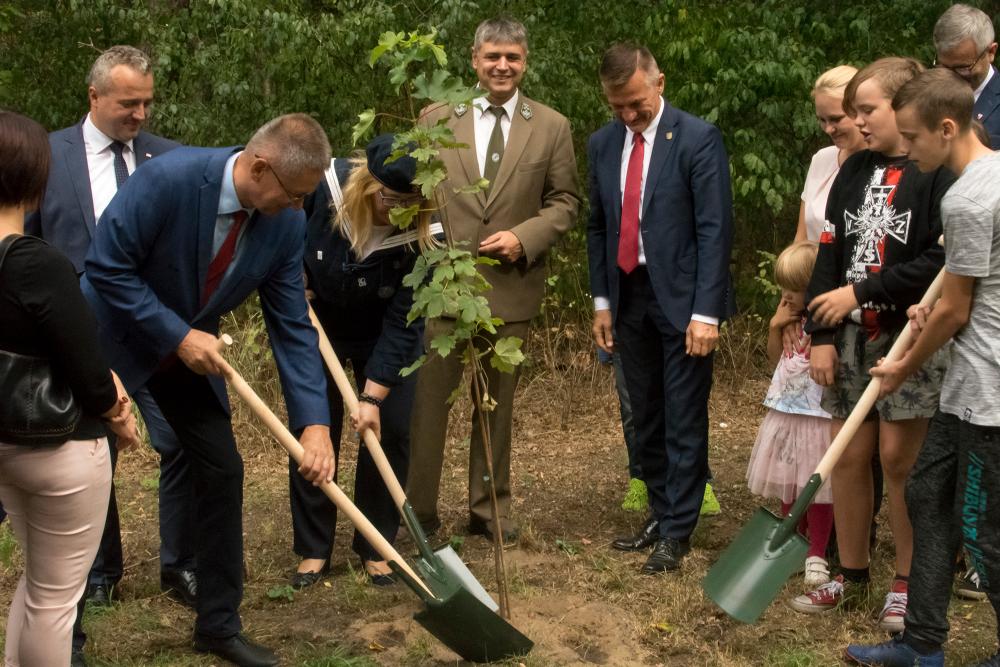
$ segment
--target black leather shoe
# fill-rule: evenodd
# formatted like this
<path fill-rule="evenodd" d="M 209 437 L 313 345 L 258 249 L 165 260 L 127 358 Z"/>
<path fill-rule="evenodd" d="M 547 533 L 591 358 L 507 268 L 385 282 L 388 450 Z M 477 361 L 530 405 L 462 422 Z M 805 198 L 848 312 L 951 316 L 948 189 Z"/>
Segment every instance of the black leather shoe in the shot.
<path fill-rule="evenodd" d="M 632 552 L 645 550 L 654 544 L 659 538 L 659 522 L 655 519 L 650 518 L 640 531 L 639 533 L 629 537 L 620 537 L 614 540 L 611 545 L 616 550 Z"/>
<path fill-rule="evenodd" d="M 98 584 L 89 584 L 86 593 L 87 604 L 105 607 L 110 606 L 112 599 L 113 585 L 100 583 Z"/>
<path fill-rule="evenodd" d="M 362 570 L 371 584 L 378 587 L 385 587 L 394 585 L 396 582 L 396 578 L 394 573 L 390 573 L 386 574 L 382 573 L 373 573 L 368 570 L 367 563 L 364 559 L 361 559 L 361 564 Z"/>
<path fill-rule="evenodd" d="M 321 581 L 324 576 L 329 573 L 330 568 L 329 561 L 325 561 L 319 571 L 294 572 L 290 580 L 291 586 L 296 589 L 303 589 L 312 586 Z"/>
<path fill-rule="evenodd" d="M 670 538 L 663 538 L 656 541 L 653 551 L 641 569 L 642 574 L 652 574 L 679 569 L 682 559 L 690 550 L 689 542 Z"/>
<path fill-rule="evenodd" d="M 218 657 L 231 662 L 240 667 L 272 667 L 280 664 L 277 655 L 268 648 L 250 641 L 244 634 L 237 634 L 227 638 L 214 638 L 195 635 L 194 642 L 194 650 L 201 653 L 210 653 Z"/>
<path fill-rule="evenodd" d="M 195 570 L 162 570 L 160 576 L 160 585 L 162 590 L 189 607 L 195 608 L 197 597 L 197 582 Z"/>
<path fill-rule="evenodd" d="M 77 650 L 73 650 L 71 654 L 71 658 L 70 667 L 89 667 L 82 649 Z"/>
<path fill-rule="evenodd" d="M 491 543 L 494 539 L 494 535 L 491 522 L 486 522 L 476 519 L 471 519 L 468 528 L 470 534 L 475 535 L 484 535 Z M 504 544 L 515 544 L 519 538 L 519 530 L 516 526 L 510 525 L 503 530 L 502 539 Z"/>

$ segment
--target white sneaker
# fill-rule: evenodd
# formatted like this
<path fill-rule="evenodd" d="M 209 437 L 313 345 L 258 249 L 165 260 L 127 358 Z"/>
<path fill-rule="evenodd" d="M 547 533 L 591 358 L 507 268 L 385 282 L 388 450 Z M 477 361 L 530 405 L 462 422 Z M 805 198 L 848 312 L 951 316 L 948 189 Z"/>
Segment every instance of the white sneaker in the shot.
<path fill-rule="evenodd" d="M 828 563 L 824 558 L 817 556 L 811 556 L 806 559 L 804 571 L 804 583 L 810 589 L 818 587 L 830 581 L 830 573 Z"/>
<path fill-rule="evenodd" d="M 904 631 L 908 597 L 906 592 L 890 592 L 886 595 L 885 604 L 879 616 L 879 627 L 890 634 L 895 634 Z"/>

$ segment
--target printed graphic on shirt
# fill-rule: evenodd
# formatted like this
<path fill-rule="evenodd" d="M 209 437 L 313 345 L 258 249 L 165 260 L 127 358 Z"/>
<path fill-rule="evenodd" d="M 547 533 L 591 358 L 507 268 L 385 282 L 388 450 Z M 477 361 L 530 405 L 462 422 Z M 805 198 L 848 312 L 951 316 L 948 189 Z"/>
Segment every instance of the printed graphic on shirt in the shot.
<path fill-rule="evenodd" d="M 835 226 L 828 221 L 825 221 L 822 230 L 819 240 L 819 244 L 831 244 L 835 241 L 836 235 Z"/>
<path fill-rule="evenodd" d="M 844 212 L 845 238 L 853 243 L 851 261 L 846 271 L 847 284 L 862 282 L 871 274 L 880 272 L 885 260 L 885 241 L 889 235 L 904 245 L 907 241 L 912 213 L 909 209 L 901 213 L 896 211 L 893 202 L 903 170 L 901 165 L 876 168 L 865 192 L 863 203 L 856 213 Z M 877 314 L 878 309 L 867 303 L 861 305 L 860 320 L 870 340 L 874 340 L 880 332 Z"/>
<path fill-rule="evenodd" d="M 901 243 L 906 244 L 910 225 L 911 211 L 897 213 L 892 204 L 903 168 L 898 165 L 875 169 L 872 180 L 866 190 L 863 204 L 855 214 L 845 210 L 845 238 L 854 237 L 851 263 L 847 268 L 846 275 L 848 283 L 856 283 L 866 279 L 869 274 L 879 272 L 884 263 L 885 241 L 887 236 L 892 236 Z"/>

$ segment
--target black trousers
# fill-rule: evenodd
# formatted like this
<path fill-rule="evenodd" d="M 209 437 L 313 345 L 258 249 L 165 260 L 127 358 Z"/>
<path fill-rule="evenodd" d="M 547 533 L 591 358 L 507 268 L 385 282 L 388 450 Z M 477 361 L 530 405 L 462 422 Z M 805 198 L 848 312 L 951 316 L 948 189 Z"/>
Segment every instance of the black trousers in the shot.
<path fill-rule="evenodd" d="M 1000 429 L 973 425 L 954 415 L 938 412 L 932 420 L 925 441 L 906 485 L 906 500 L 913 529 L 913 560 L 909 577 L 908 602 L 904 638 L 916 645 L 940 647 L 946 641 L 949 628 L 947 612 L 951 596 L 956 553 L 963 544 L 971 565 L 975 567 L 996 614 L 1000 617 L 1000 508 L 997 504 L 1000 492 Z"/>
<path fill-rule="evenodd" d="M 207 378 L 194 373 L 179 361 L 153 375 L 146 385 L 176 435 L 186 458 L 194 492 L 194 505 L 197 518 L 194 531 L 194 551 L 198 569 L 198 596 L 196 610 L 195 633 L 207 637 L 229 637 L 241 630 L 239 611 L 243 590 L 243 544 L 242 540 L 243 462 L 237 450 L 230 417 L 217 398 Z"/>
<path fill-rule="evenodd" d="M 318 487 L 313 486 L 297 470 L 298 466 L 289 456 L 289 480 L 294 552 L 302 558 L 330 559 L 336 528 L 337 508 Z M 415 376 L 411 376 L 402 383 L 394 387 L 380 409 L 382 446 L 390 465 L 401 484 L 405 484 L 408 469 L 410 419 L 415 393 Z M 361 445 L 359 449 L 354 488 L 354 502 L 390 544 L 395 541 L 400 519 L 397 509 L 367 449 Z M 333 340 L 331 344 L 342 364 L 350 363 L 359 386 L 363 389 L 366 379 L 364 369 L 372 353 L 374 341 L 359 343 Z M 344 419 L 344 402 L 332 378 L 327 373 L 328 395 L 331 417 L 331 435 L 337 455 L 339 470 L 341 433 Z M 351 549 L 364 560 L 383 560 L 366 540 L 355 530 Z"/>
<path fill-rule="evenodd" d="M 708 400 L 711 388 L 713 356 L 693 357 L 685 353 L 685 331 L 680 331 L 671 325 L 658 305 L 645 267 L 640 266 L 628 275 L 620 274 L 619 307 L 615 324 L 616 352 L 620 355 L 632 408 L 639 463 L 648 492 L 653 518 L 659 520 L 660 537 L 687 540 L 696 526 L 708 476 Z"/>

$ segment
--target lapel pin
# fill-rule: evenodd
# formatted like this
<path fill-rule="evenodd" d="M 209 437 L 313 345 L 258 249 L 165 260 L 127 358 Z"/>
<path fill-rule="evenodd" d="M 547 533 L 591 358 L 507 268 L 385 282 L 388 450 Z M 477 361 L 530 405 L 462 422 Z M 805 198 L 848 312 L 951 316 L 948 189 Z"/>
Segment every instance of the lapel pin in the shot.
<path fill-rule="evenodd" d="M 983 113 L 978 113 L 976 119 L 980 121 L 981 121 L 983 117 Z"/>
<path fill-rule="evenodd" d="M 454 110 L 454 114 L 458 117 L 462 117 L 468 110 L 468 105 L 464 103 L 460 103 L 462 104 L 457 105 Z"/>
<path fill-rule="evenodd" d="M 665 135 L 665 138 L 668 140 L 672 140 L 673 136 L 673 132 L 672 131 L 668 131 Z"/>
<path fill-rule="evenodd" d="M 521 105 L 520 113 L 525 120 L 529 120 L 533 117 L 533 113 L 529 105 L 526 102 Z"/>
<path fill-rule="evenodd" d="M 144 152 L 145 158 L 150 159 L 152 158 L 152 156 L 149 152 L 145 153 Z"/>

